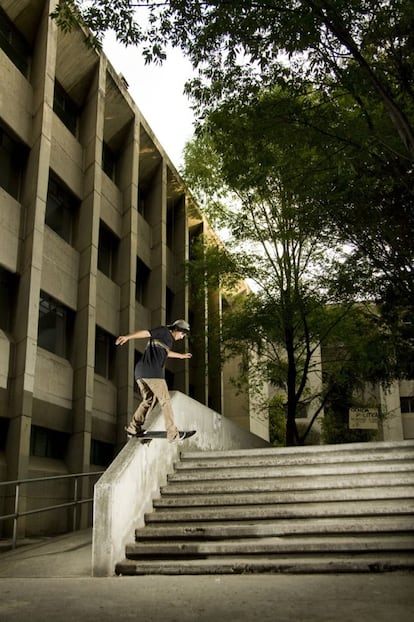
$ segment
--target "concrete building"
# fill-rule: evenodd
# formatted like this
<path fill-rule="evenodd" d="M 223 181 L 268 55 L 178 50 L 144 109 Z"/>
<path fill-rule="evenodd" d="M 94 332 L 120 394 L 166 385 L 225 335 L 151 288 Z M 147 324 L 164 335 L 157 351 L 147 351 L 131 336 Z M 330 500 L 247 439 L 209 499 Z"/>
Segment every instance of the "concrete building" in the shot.
<path fill-rule="evenodd" d="M 0 368 L 0 481 L 99 470 L 106 466 L 125 441 L 124 426 L 138 402 L 132 373 L 143 344 L 137 341 L 117 350 L 115 336 L 182 317 L 190 321 L 193 333 L 205 336 L 191 343 L 192 361 L 169 362 L 167 372 L 169 386 L 230 417 L 237 406 L 228 390 L 223 391 L 223 371 L 217 367 L 217 342 L 208 333 L 208 318 L 221 312 L 221 292 L 206 292 L 203 302 L 194 303 L 185 276 L 185 263 L 189 258 L 192 241 L 209 229 L 158 140 L 128 93 L 127 86 L 104 55 L 85 46 L 85 34 L 79 29 L 65 35 L 50 18 L 54 0 L 0 0 Z M 47 492 L 21 492 L 20 510 L 68 499 L 70 484 L 62 480 Z M 65 531 L 68 511 L 64 509 L 30 518 L 30 532 Z M 10 511 L 8 495 L 0 488 L 0 513 Z M 249 411 L 245 411 L 243 425 L 249 429 Z M 26 532 L 22 520 L 19 529 Z"/>

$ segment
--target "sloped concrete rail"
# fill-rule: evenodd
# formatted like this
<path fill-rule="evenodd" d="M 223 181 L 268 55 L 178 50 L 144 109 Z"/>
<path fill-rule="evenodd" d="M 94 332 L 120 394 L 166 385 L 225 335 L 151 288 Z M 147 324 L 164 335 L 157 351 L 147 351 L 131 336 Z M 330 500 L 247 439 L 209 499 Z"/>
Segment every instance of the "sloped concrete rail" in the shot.
<path fill-rule="evenodd" d="M 191 451 L 213 451 L 267 447 L 269 443 L 239 427 L 226 418 L 180 392 L 172 392 L 171 397 L 176 423 L 181 430 L 197 430 L 197 434 L 178 445 L 168 443 L 164 440 L 155 440 L 146 445 L 137 439 L 131 439 L 122 450 L 95 486 L 92 552 L 92 571 L 94 576 L 110 576 L 114 574 L 116 562 L 124 557 L 126 544 L 132 539 L 136 528 L 145 524 L 144 515 L 152 510 L 152 500 L 159 495 L 160 487 L 166 484 L 168 474 L 173 471 L 173 466 L 182 450 Z M 152 429 L 164 429 L 164 422 L 161 412 L 155 411 L 148 426 Z"/>

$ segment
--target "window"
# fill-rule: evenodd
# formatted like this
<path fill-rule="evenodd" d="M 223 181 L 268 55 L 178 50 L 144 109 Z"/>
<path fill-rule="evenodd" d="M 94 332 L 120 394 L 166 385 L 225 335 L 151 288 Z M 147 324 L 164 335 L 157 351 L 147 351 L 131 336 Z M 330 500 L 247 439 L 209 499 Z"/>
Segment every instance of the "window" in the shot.
<path fill-rule="evenodd" d="M 95 349 L 95 373 L 105 378 L 110 379 L 114 378 L 115 348 L 115 338 L 104 330 L 96 326 Z"/>
<path fill-rule="evenodd" d="M 146 197 L 144 193 L 140 187 L 138 187 L 138 211 L 145 220 L 146 216 L 146 213 L 147 201 Z"/>
<path fill-rule="evenodd" d="M 64 460 L 69 439 L 69 435 L 65 433 L 34 425 L 31 427 L 30 454 L 33 456 Z"/>
<path fill-rule="evenodd" d="M 169 390 L 174 390 L 174 373 L 167 369 L 165 369 L 165 379 Z"/>
<path fill-rule="evenodd" d="M 72 334 L 74 315 L 72 311 L 49 296 L 41 292 L 39 310 L 38 337 L 38 346 L 65 358 L 69 358 L 69 347 Z"/>
<path fill-rule="evenodd" d="M 9 419 L 4 417 L 0 417 L 0 451 L 4 451 L 6 448 L 7 438 L 9 426 Z"/>
<path fill-rule="evenodd" d="M 167 207 L 167 245 L 170 250 L 173 250 L 174 237 L 175 221 L 174 223 L 175 213 L 174 206 L 172 205 Z"/>
<path fill-rule="evenodd" d="M 28 76 L 28 72 L 30 57 L 30 48 L 27 42 L 8 17 L 4 11 L 0 8 L 0 46 L 6 54 L 24 76 Z"/>
<path fill-rule="evenodd" d="M 16 141 L 4 128 L 0 127 L 0 186 L 4 188 L 6 192 L 16 199 L 20 198 L 19 197 L 22 175 L 25 166 L 27 151 L 22 144 Z"/>
<path fill-rule="evenodd" d="M 51 176 L 49 180 L 45 220 L 46 224 L 63 239 L 70 244 L 73 243 L 75 218 L 77 218 L 79 203 L 75 196 L 60 183 L 55 177 Z"/>
<path fill-rule="evenodd" d="M 166 320 L 167 324 L 169 324 L 173 322 L 175 318 L 174 319 L 172 315 L 173 311 L 174 299 L 175 297 L 173 292 L 168 288 L 166 290 Z"/>
<path fill-rule="evenodd" d="M 77 136 L 78 114 L 78 108 L 70 97 L 59 83 L 55 79 L 53 109 L 56 114 L 73 135 Z"/>
<path fill-rule="evenodd" d="M 142 352 L 135 350 L 134 351 L 134 380 L 135 378 L 135 370 L 136 366 L 141 359 L 143 354 Z M 134 389 L 135 393 L 139 394 L 140 392 L 137 384 L 135 380 L 134 385 Z"/>
<path fill-rule="evenodd" d="M 407 397 L 401 397 L 400 399 L 400 403 L 401 413 L 414 413 L 414 396 L 409 396 Z"/>
<path fill-rule="evenodd" d="M 98 260 L 98 269 L 111 279 L 115 280 L 117 254 L 119 243 L 118 239 L 106 226 L 101 223 L 99 233 Z"/>
<path fill-rule="evenodd" d="M 116 164 L 116 155 L 107 144 L 103 141 L 102 160 L 102 169 L 111 180 L 115 182 Z"/>
<path fill-rule="evenodd" d="M 17 276 L 0 267 L 0 329 L 10 332 L 12 331 L 12 323 L 16 307 L 17 283 Z"/>
<path fill-rule="evenodd" d="M 146 305 L 148 282 L 149 282 L 150 270 L 139 258 L 137 258 L 136 271 L 136 301 L 144 306 Z"/>
<path fill-rule="evenodd" d="M 115 451 L 114 445 L 109 443 L 96 440 L 92 438 L 91 442 L 90 455 L 90 464 L 106 467 L 111 463 L 114 457 Z"/>

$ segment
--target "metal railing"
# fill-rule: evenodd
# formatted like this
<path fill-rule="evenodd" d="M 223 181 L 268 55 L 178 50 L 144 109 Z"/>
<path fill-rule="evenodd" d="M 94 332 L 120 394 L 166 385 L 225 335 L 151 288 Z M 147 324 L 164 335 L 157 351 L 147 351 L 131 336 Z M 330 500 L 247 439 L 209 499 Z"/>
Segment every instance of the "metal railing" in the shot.
<path fill-rule="evenodd" d="M 86 477 L 101 476 L 106 471 L 94 471 L 92 472 L 40 477 L 0 482 L 0 487 L 7 486 L 15 486 L 14 499 L 14 512 L 6 515 L 0 515 L 0 521 L 5 520 L 13 520 L 12 548 L 16 548 L 17 540 L 17 529 L 18 519 L 22 517 L 63 508 L 73 507 L 72 527 L 72 531 L 76 531 L 77 519 L 77 514 L 78 506 L 87 503 L 93 502 L 93 497 L 82 499 L 78 499 L 79 479 Z M 73 500 L 66 502 L 25 511 L 19 512 L 20 492 L 21 485 L 57 480 L 70 479 L 74 480 L 74 489 Z"/>

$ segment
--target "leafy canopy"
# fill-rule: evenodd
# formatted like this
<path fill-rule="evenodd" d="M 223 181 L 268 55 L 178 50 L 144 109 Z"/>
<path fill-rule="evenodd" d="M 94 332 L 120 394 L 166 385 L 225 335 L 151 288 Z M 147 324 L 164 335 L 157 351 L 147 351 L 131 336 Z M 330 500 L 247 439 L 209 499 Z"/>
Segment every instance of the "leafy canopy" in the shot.
<path fill-rule="evenodd" d="M 353 93 L 356 87 L 352 72 L 358 73 L 358 85 L 380 103 L 392 123 L 401 157 L 414 159 L 413 100 L 414 7 L 411 0 L 227 0 L 220 1 L 180 0 L 135 2 L 131 0 L 60 0 L 53 14 L 61 27 L 68 29 L 77 21 L 89 27 L 98 43 L 107 30 L 113 30 L 122 43 L 140 44 L 147 62 L 162 62 L 169 46 L 180 47 L 198 71 L 198 76 L 187 87 L 198 104 L 200 113 L 231 97 L 248 97 L 263 88 L 289 82 L 301 92 L 311 82 L 322 89 L 334 82 Z"/>

